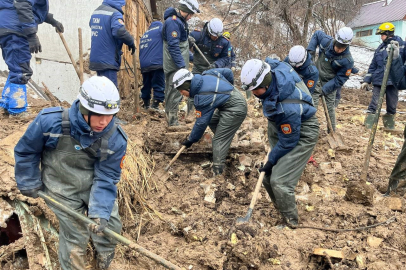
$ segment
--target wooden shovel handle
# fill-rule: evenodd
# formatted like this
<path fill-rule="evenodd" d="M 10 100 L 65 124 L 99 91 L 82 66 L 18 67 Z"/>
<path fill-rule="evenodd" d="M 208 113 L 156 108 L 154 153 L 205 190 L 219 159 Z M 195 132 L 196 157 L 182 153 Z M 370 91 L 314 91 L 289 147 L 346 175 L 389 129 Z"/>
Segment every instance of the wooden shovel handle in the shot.
<path fill-rule="evenodd" d="M 81 75 L 80 77 L 80 72 L 78 66 L 77 66 L 75 61 L 69 48 L 63 34 L 60 32 L 57 33 L 59 34 L 61 41 L 62 41 L 67 52 L 69 56 L 73 66 L 80 80 Z"/>
<path fill-rule="evenodd" d="M 168 171 L 170 167 L 177 159 L 180 155 L 186 148 L 186 147 L 184 144 L 181 148 L 170 162 L 165 168 L 165 171 Z"/>
<path fill-rule="evenodd" d="M 261 172 L 258 180 L 256 184 L 255 190 L 249 207 L 251 209 L 253 209 L 256 203 L 256 202 L 260 188 L 261 188 L 262 182 L 264 178 L 265 174 L 265 172 Z M 268 157 L 271 151 L 271 148 L 269 148 L 269 149 L 266 156 L 263 161 L 264 163 L 264 164 L 268 161 Z"/>
<path fill-rule="evenodd" d="M 329 129 L 332 134 L 334 134 L 334 129 L 333 131 L 331 120 L 329 115 L 327 106 L 324 95 L 321 96 L 323 106 L 324 108 L 325 113 L 328 126 Z"/>

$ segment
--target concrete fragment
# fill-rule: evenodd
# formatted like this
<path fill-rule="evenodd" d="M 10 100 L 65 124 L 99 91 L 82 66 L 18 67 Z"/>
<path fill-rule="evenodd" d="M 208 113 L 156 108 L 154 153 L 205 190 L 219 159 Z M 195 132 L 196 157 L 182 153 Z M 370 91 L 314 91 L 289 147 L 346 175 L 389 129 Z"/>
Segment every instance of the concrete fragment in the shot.
<path fill-rule="evenodd" d="M 239 160 L 240 164 L 246 166 L 246 167 L 250 167 L 252 163 L 252 158 L 251 158 L 248 156 L 244 154 L 243 154 L 239 156 Z"/>
<path fill-rule="evenodd" d="M 370 247 L 375 248 L 379 247 L 383 240 L 382 238 L 372 237 L 374 236 L 369 236 L 367 239 L 367 243 Z"/>

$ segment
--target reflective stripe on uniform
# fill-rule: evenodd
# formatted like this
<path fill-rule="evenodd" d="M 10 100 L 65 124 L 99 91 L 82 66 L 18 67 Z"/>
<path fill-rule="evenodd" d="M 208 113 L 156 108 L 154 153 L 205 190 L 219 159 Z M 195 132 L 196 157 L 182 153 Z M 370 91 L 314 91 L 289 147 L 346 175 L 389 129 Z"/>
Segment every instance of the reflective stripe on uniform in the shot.
<path fill-rule="evenodd" d="M 58 134 L 47 132 L 49 133 L 43 133 L 43 136 L 57 137 L 61 137 L 64 135 L 62 134 Z"/>

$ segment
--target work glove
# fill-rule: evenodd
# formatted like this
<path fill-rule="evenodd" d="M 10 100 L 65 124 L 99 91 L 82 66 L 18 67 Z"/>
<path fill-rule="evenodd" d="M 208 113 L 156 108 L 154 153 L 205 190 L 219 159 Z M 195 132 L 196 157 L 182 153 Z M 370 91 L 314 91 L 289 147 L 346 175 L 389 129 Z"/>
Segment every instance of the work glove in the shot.
<path fill-rule="evenodd" d="M 235 72 L 236 68 L 235 67 L 231 67 L 232 72 Z"/>
<path fill-rule="evenodd" d="M 192 44 L 196 42 L 196 41 L 194 37 L 189 35 L 188 38 L 189 43 Z"/>
<path fill-rule="evenodd" d="M 53 14 L 50 13 L 49 12 L 45 21 L 46 23 L 51 24 L 54 28 L 55 26 L 56 32 L 64 33 L 62 32 L 64 32 L 64 28 L 62 24 L 63 23 L 61 23 L 53 18 Z"/>
<path fill-rule="evenodd" d="M 37 198 L 39 197 L 38 195 L 38 191 L 42 190 L 42 186 L 39 187 L 34 189 L 24 190 L 20 190 L 21 194 L 23 194 L 25 196 L 33 198 Z"/>
<path fill-rule="evenodd" d="M 388 43 L 387 49 L 386 49 L 388 53 L 390 52 L 390 48 L 394 47 L 393 48 L 393 59 L 397 59 L 399 56 L 399 42 L 394 40 L 393 39 L 390 43 L 389 45 Z"/>
<path fill-rule="evenodd" d="M 35 53 L 42 52 L 42 50 L 40 42 L 38 36 L 36 34 L 32 34 L 28 36 L 27 35 L 27 40 L 29 44 L 29 48 L 31 53 Z"/>
<path fill-rule="evenodd" d="M 193 142 L 192 142 L 187 139 L 181 143 L 183 145 L 187 147 L 185 148 L 190 148 L 192 146 Z"/>
<path fill-rule="evenodd" d="M 262 166 L 259 170 L 260 173 L 265 172 L 265 175 L 271 175 L 273 166 L 275 166 L 269 161 L 267 161 L 264 166 Z"/>
<path fill-rule="evenodd" d="M 369 91 L 369 83 L 365 82 L 364 81 L 361 85 L 360 89 L 362 90 Z"/>
<path fill-rule="evenodd" d="M 131 55 L 133 55 L 135 53 L 136 49 L 135 43 L 131 44 L 133 45 L 128 45 L 128 50 L 131 51 Z"/>
<path fill-rule="evenodd" d="M 308 51 L 308 52 L 311 56 L 313 61 L 315 61 L 315 51 L 309 50 Z"/>
<path fill-rule="evenodd" d="M 90 229 L 93 233 L 100 234 L 102 233 L 107 226 L 108 222 L 109 221 L 103 218 L 96 218 L 91 220 L 95 221 L 98 224 L 96 225 L 92 224 L 90 227 Z"/>
<path fill-rule="evenodd" d="M 211 63 L 213 64 L 210 64 L 209 69 L 212 69 L 217 68 L 215 63 Z"/>

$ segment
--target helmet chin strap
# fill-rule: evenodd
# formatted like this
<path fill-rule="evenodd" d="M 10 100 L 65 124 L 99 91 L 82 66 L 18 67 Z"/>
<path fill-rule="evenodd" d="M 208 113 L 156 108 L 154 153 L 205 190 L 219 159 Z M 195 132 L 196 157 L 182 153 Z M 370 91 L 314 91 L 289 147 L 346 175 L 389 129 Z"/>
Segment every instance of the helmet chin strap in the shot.
<path fill-rule="evenodd" d="M 88 121 L 87 122 L 89 126 L 90 127 L 91 127 L 90 122 L 91 117 L 92 113 L 93 112 L 89 110 L 88 117 Z"/>

